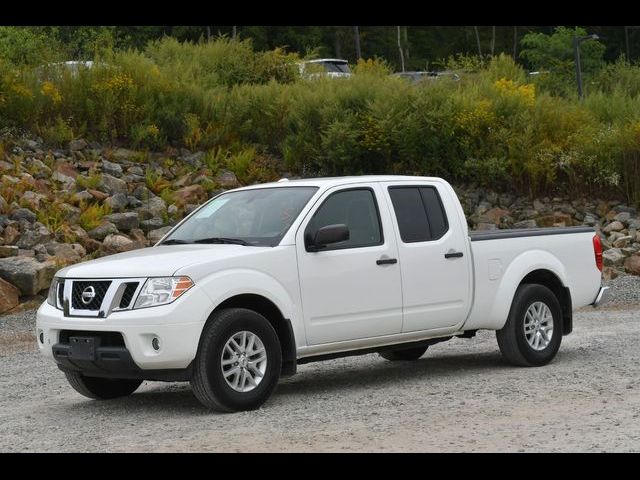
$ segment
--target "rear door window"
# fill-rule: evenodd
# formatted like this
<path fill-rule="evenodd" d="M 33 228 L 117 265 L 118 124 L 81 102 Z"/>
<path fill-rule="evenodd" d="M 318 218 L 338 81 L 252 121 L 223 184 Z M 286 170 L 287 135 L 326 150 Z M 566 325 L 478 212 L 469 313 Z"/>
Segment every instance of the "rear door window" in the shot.
<path fill-rule="evenodd" d="M 408 187 L 389 187 L 388 191 L 393 205 L 402 241 L 406 243 L 412 243 L 436 240 L 442 237 L 448 229 L 448 224 L 440 197 L 435 187 L 406 186 Z"/>

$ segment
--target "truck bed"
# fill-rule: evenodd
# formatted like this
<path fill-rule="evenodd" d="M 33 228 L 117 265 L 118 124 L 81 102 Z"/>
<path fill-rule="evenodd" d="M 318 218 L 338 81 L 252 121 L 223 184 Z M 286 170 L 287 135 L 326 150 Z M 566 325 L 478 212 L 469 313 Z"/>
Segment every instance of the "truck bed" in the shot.
<path fill-rule="evenodd" d="M 491 230 L 487 230 L 473 231 L 469 232 L 469 237 L 472 242 L 489 240 L 537 236 L 556 235 L 582 233 L 595 232 L 594 227 L 584 226 L 576 226 L 574 227 L 558 227 L 536 228 L 513 229 Z"/>

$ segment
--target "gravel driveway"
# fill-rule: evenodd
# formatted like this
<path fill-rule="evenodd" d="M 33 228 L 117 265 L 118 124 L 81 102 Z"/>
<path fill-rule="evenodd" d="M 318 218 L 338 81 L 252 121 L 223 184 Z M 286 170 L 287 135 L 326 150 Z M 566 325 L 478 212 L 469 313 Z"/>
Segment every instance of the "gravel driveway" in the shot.
<path fill-rule="evenodd" d="M 282 380 L 273 397 L 259 411 L 220 415 L 204 410 L 190 392 L 188 384 L 145 382 L 132 397 L 99 402 L 83 398 L 68 386 L 61 371 L 36 353 L 31 330 L 34 324 L 34 310 L 0 317 L 0 451 L 459 451 L 640 451 L 640 279 L 624 279 L 613 281 L 619 287 L 615 303 L 601 310 L 585 309 L 575 313 L 574 333 L 565 338 L 555 362 L 543 368 L 515 368 L 502 362 L 493 332 L 479 332 L 474 339 L 457 339 L 432 346 L 419 362 L 390 363 L 373 354 L 299 366 L 298 375 Z"/>

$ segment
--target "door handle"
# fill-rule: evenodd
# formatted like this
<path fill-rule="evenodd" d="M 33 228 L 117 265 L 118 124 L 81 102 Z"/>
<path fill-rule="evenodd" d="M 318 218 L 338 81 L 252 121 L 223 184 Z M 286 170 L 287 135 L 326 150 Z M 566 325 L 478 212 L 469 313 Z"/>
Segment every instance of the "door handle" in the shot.
<path fill-rule="evenodd" d="M 399 261 L 395 258 L 381 258 L 376 261 L 377 266 L 378 265 L 384 265 L 391 264 L 395 264 Z"/>
<path fill-rule="evenodd" d="M 459 258 L 463 257 L 463 252 L 458 252 L 451 250 L 450 251 L 444 254 L 444 256 L 446 259 L 453 258 Z"/>

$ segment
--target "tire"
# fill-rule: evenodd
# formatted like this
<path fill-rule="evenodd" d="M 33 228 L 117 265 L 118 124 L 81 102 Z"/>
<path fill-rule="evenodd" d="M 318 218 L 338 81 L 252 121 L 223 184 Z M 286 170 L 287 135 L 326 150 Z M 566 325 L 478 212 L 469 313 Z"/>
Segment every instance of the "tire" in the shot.
<path fill-rule="evenodd" d="M 424 355 L 428 348 L 428 345 L 423 347 L 418 347 L 406 349 L 390 350 L 379 352 L 379 355 L 383 358 L 390 361 L 414 361 L 418 359 Z"/>
<path fill-rule="evenodd" d="M 209 320 L 202 333 L 195 361 L 191 384 L 194 395 L 205 406 L 220 412 L 231 412 L 257 409 L 270 397 L 277 385 L 280 375 L 282 363 L 282 357 L 279 339 L 274 329 L 264 316 L 252 310 L 241 308 L 230 308 L 215 313 Z M 246 354 L 240 359 L 230 353 L 235 347 L 230 339 L 235 338 L 237 345 L 241 346 L 242 339 L 247 338 L 243 352 L 249 352 L 251 341 L 251 335 L 255 336 L 253 346 L 261 344 L 265 354 L 266 363 L 257 362 L 263 354 Z M 253 384 L 246 378 L 241 377 L 243 364 L 245 375 L 251 374 Z M 225 368 L 228 375 L 232 370 L 237 371 L 226 378 L 223 372 Z M 247 390 L 238 390 L 244 380 Z M 230 363 L 234 358 L 238 359 L 238 363 Z M 261 376 L 255 372 L 264 369 Z M 237 388 L 231 385 L 237 382 Z"/>
<path fill-rule="evenodd" d="M 508 317 L 504 327 L 496 332 L 497 341 L 503 357 L 510 363 L 517 366 L 541 366 L 550 362 L 556 355 L 560 346 L 562 337 L 562 312 L 560 304 L 553 292 L 545 286 L 537 284 L 524 284 L 519 286 L 516 291 Z M 541 305 L 546 306 L 552 318 L 546 322 L 546 326 L 552 323 L 551 339 L 546 338 L 542 330 L 538 333 L 530 334 L 529 338 L 535 343 L 534 336 L 539 336 L 540 344 L 535 348 L 529 342 L 525 333 L 525 321 L 532 322 L 533 316 L 526 320 L 528 310 Z M 545 347 L 544 342 L 549 342 Z"/>
<path fill-rule="evenodd" d="M 86 397 L 97 400 L 106 400 L 131 395 L 140 385 L 143 380 L 129 379 L 117 379 L 93 377 L 87 377 L 78 372 L 64 372 L 69 383 L 77 392 Z"/>

